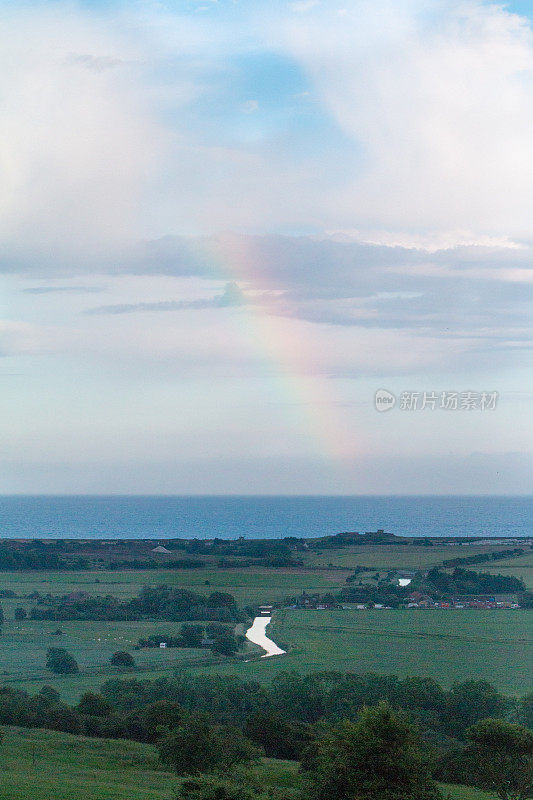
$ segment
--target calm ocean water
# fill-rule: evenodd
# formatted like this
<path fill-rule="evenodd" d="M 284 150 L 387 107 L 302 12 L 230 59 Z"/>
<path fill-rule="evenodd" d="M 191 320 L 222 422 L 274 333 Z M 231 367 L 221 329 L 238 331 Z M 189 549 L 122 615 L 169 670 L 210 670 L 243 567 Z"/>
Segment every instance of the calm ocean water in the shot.
<path fill-rule="evenodd" d="M 0 496 L 0 538 L 92 538 L 103 539 L 140 538 L 160 539 L 176 537 L 193 538 L 280 538 L 286 536 L 312 537 L 344 531 L 370 531 L 381 528 L 398 535 L 421 536 L 479 536 L 488 537 L 533 535 L 533 497 L 447 497 L 383 496 L 331 497 L 169 496 Z"/>

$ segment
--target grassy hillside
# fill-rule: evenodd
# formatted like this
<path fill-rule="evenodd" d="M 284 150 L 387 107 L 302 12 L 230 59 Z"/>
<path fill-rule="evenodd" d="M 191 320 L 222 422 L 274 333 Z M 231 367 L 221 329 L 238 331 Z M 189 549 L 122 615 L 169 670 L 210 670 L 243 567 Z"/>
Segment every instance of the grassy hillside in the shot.
<path fill-rule="evenodd" d="M 93 739 L 48 731 L 3 727 L 4 740 L 0 748 L 3 779 L 0 783 L 0 800 L 106 800 L 174 800 L 180 779 L 159 766 L 156 749 L 148 745 L 118 740 Z M 263 786 L 274 787 L 290 796 L 298 784 L 298 765 L 294 762 L 265 759 L 254 769 L 255 779 Z M 492 796 L 463 786 L 442 787 L 452 800 L 495 800 Z"/>
<path fill-rule="evenodd" d="M 160 768 L 155 749 L 133 742 L 92 739 L 47 731 L 16 728 L 4 728 L 4 741 L 0 747 L 3 777 L 0 783 L 0 800 L 99 800 L 171 800 L 175 795 L 176 777 Z"/>

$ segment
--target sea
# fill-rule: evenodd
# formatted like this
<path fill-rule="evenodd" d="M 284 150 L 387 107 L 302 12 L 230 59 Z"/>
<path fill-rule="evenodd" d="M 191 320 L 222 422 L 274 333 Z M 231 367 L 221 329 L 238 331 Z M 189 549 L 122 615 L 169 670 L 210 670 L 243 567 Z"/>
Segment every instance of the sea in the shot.
<path fill-rule="evenodd" d="M 533 496 L 116 496 L 18 496 L 0 496 L 0 538 L 75 539 L 166 539 L 170 538 L 235 539 L 242 536 L 251 539 L 276 539 L 290 536 L 310 538 L 348 531 L 366 532 L 381 529 L 397 535 L 417 537 L 432 536 L 479 536 L 488 538 L 533 536 Z"/>

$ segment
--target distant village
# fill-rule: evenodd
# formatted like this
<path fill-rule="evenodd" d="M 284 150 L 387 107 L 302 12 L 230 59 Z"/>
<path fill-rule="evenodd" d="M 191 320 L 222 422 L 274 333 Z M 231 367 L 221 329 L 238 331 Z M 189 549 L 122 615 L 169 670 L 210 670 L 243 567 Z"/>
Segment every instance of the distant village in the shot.
<path fill-rule="evenodd" d="M 400 605 L 401 608 L 412 609 L 520 609 L 517 596 L 513 595 L 460 595 L 447 602 L 438 601 L 429 595 L 414 590 L 407 598 L 405 602 Z M 334 601 L 325 601 L 318 596 L 304 594 L 289 608 L 315 610 L 335 609 L 354 610 L 392 610 L 393 607 L 378 603 L 341 603 Z"/>

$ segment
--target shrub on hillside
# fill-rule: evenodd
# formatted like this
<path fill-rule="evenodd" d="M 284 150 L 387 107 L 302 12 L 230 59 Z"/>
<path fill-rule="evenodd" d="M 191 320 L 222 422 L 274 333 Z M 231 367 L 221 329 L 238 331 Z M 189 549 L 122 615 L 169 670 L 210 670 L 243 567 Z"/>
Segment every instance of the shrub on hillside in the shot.
<path fill-rule="evenodd" d="M 77 663 L 73 656 L 69 652 L 62 648 L 49 648 L 47 654 L 46 667 L 56 674 L 73 674 L 79 672 L 79 668 Z"/>
<path fill-rule="evenodd" d="M 133 656 L 129 653 L 125 651 L 117 651 L 112 655 L 110 659 L 110 663 L 114 666 L 127 668 L 135 666 L 135 662 Z"/>

